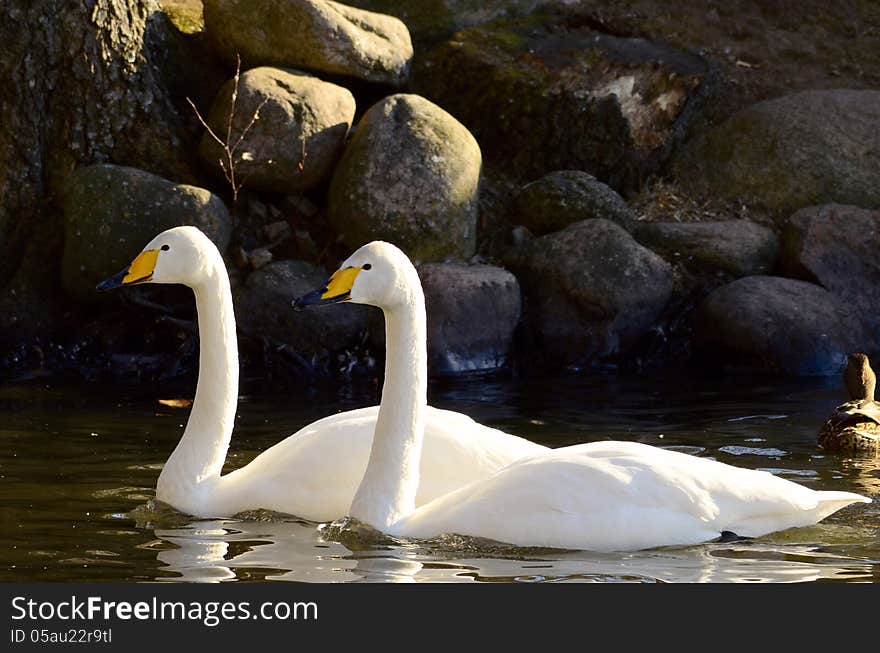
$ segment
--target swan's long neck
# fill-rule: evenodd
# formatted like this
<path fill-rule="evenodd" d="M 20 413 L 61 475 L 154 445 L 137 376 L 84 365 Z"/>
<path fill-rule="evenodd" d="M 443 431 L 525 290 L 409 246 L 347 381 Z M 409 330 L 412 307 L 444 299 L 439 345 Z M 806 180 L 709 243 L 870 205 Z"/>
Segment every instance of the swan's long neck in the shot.
<path fill-rule="evenodd" d="M 408 289 L 406 301 L 391 308 L 384 308 L 386 340 L 386 360 L 383 390 L 369 461 L 362 481 L 354 497 L 350 515 L 376 528 L 387 532 L 392 524 L 414 511 L 419 480 L 419 469 L 424 431 L 425 409 L 427 405 L 427 365 L 425 301 L 417 275 L 414 269 L 415 281 Z"/>
<path fill-rule="evenodd" d="M 161 472 L 157 486 L 157 497 L 162 500 L 188 492 L 205 481 L 219 478 L 231 439 L 237 404 L 239 366 L 233 305 L 229 282 L 222 260 L 218 254 L 205 281 L 193 288 L 197 308 L 200 343 L 198 382 L 191 412 L 183 436 Z"/>

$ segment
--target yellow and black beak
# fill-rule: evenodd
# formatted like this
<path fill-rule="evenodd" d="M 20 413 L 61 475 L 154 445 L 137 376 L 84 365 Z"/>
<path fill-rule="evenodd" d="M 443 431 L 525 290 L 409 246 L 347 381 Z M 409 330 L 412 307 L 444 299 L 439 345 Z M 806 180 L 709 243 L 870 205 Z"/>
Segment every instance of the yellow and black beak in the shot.
<path fill-rule="evenodd" d="M 141 252 L 128 267 L 117 274 L 103 281 L 95 287 L 97 290 L 104 291 L 126 286 L 134 285 L 151 281 L 160 250 L 158 249 L 152 249 Z"/>
<path fill-rule="evenodd" d="M 295 299 L 292 303 L 293 309 L 300 309 L 312 305 L 323 305 L 343 302 L 350 299 L 350 294 L 356 278 L 363 268 L 359 267 L 345 267 L 334 273 L 324 287 Z"/>

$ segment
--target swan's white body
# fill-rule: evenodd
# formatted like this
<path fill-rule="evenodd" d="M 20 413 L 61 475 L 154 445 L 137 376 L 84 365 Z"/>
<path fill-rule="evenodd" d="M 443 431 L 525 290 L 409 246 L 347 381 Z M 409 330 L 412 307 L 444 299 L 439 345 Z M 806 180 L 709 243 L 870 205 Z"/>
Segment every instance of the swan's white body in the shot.
<path fill-rule="evenodd" d="M 484 537 L 521 546 L 537 546 L 606 551 L 625 551 L 659 546 L 696 544 L 717 538 L 725 531 L 753 537 L 784 529 L 814 524 L 847 505 L 868 499 L 848 492 L 815 491 L 763 471 L 755 471 L 638 443 L 608 441 L 575 446 L 518 461 L 486 480 L 479 480 L 424 505 L 389 527 L 390 534 L 426 538 L 449 532 Z"/>
<path fill-rule="evenodd" d="M 351 507 L 351 516 L 389 534 L 405 537 L 428 538 L 447 533 L 483 537 L 520 546 L 539 546 L 606 551 L 692 544 L 717 538 L 725 530 L 749 537 L 816 522 L 850 503 L 871 501 L 857 494 L 813 490 L 765 472 L 750 470 L 646 445 L 623 442 L 598 442 L 537 453 L 417 508 L 416 492 L 419 485 L 419 460 L 433 455 L 427 445 L 422 453 L 426 404 L 426 339 L 424 298 L 416 271 L 403 253 L 391 244 L 376 242 L 364 246 L 347 260 L 339 277 L 348 281 L 348 288 L 334 288 L 333 279 L 321 298 L 328 302 L 341 299 L 380 306 L 386 317 L 386 377 L 369 464 Z"/>
<path fill-rule="evenodd" d="M 191 413 L 181 440 L 161 471 L 157 484 L 156 498 L 185 513 L 201 517 L 227 517 L 246 510 L 268 509 L 316 521 L 329 521 L 345 516 L 366 469 L 379 407 L 373 407 L 341 413 L 314 422 L 260 454 L 247 465 L 221 477 L 231 437 L 237 404 L 239 367 L 233 305 L 226 268 L 216 247 L 196 227 L 180 227 L 161 233 L 143 251 L 150 264 L 136 262 L 117 277 L 126 281 L 104 287 L 137 283 L 183 283 L 193 289 L 196 301 L 200 339 L 199 376 Z M 479 478 L 486 478 L 518 458 L 548 449 L 542 446 L 482 425 L 465 416 L 451 411 L 426 408 L 426 450 L 429 454 L 421 465 L 417 501 L 421 504 Z"/>
<path fill-rule="evenodd" d="M 332 521 L 348 514 L 353 497 L 366 469 L 379 408 L 374 406 L 332 415 L 312 423 L 261 453 L 248 464 L 225 475 L 213 474 L 198 484 L 193 484 L 191 471 L 186 468 L 175 470 L 166 464 L 157 487 L 157 498 L 188 514 L 213 517 L 230 516 L 242 511 L 260 508 L 285 513 L 318 522 Z M 480 478 L 488 477 L 515 460 L 547 448 L 482 425 L 459 413 L 428 407 L 425 450 L 428 455 L 421 461 L 420 478 L 416 502 L 420 505 Z"/>

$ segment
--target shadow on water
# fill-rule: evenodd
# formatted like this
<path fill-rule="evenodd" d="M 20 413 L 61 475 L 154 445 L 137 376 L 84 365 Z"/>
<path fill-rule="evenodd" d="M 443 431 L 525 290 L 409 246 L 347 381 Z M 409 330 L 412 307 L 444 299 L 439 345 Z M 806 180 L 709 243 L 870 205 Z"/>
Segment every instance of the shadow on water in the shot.
<path fill-rule="evenodd" d="M 98 387 L 46 382 L 0 387 L 0 580 L 131 581 L 482 582 L 602 581 L 629 582 L 832 582 L 880 581 L 880 457 L 827 457 L 815 445 L 816 431 L 843 394 L 836 379 L 789 382 L 733 377 L 717 380 L 679 374 L 655 374 L 645 377 L 598 374 L 540 379 L 477 378 L 433 383 L 431 404 L 467 413 L 477 420 L 552 446 L 610 438 L 640 441 L 774 473 L 814 488 L 851 490 L 873 496 L 875 504 L 852 506 L 813 527 L 791 530 L 758 539 L 614 554 L 518 548 L 476 539 L 447 536 L 426 542 L 396 540 L 358 529 L 347 523 L 321 526 L 277 514 L 258 512 L 221 520 L 194 520 L 151 501 L 159 470 L 180 436 L 188 409 L 158 404 L 159 399 L 190 397 L 191 388 Z M 331 391 L 251 386 L 242 398 L 226 471 L 242 465 L 279 439 L 324 415 L 377 402 L 377 389 L 372 383 Z"/>

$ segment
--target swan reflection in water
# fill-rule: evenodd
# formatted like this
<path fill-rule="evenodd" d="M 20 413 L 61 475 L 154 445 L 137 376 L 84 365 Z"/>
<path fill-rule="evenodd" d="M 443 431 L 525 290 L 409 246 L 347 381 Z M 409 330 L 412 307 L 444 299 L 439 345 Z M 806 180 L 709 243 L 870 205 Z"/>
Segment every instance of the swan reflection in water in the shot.
<path fill-rule="evenodd" d="M 157 540 L 146 545 L 158 550 L 159 581 L 216 582 L 243 580 L 272 580 L 306 582 L 535 582 L 552 581 L 673 582 L 790 582 L 880 580 L 876 561 L 854 557 L 852 544 L 866 535 L 850 532 L 859 527 L 827 524 L 787 531 L 767 538 L 685 547 L 673 547 L 618 554 L 516 548 L 463 538 L 451 537 L 420 543 L 395 541 L 361 542 L 349 537 L 330 539 L 328 529 L 288 518 L 275 517 L 258 520 L 200 520 L 168 528 L 153 529 Z"/>

